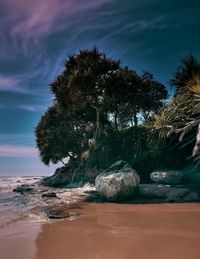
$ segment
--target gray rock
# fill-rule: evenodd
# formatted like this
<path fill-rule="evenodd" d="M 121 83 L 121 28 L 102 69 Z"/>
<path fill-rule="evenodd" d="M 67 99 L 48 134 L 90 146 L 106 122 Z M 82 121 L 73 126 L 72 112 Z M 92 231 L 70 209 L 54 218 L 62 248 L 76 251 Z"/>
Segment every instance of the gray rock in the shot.
<path fill-rule="evenodd" d="M 199 186 L 193 186 L 181 185 L 173 186 L 175 185 L 170 186 L 170 185 L 157 184 L 153 183 L 154 184 L 140 184 L 138 190 L 139 188 L 139 195 L 143 196 L 150 199 L 154 198 L 158 198 L 161 202 L 167 202 L 171 201 L 176 202 L 186 202 L 199 201 L 200 199 L 199 190 L 200 190 Z"/>
<path fill-rule="evenodd" d="M 116 201 L 122 199 L 123 199 L 131 195 L 135 192 L 136 188 L 139 184 L 140 180 L 139 176 L 135 170 L 128 164 L 124 161 L 120 160 L 113 164 L 107 169 L 96 177 L 95 182 L 95 186 L 97 191 L 100 195 L 108 200 L 112 201 Z"/>
<path fill-rule="evenodd" d="M 151 180 L 156 183 L 165 184 L 180 184 L 182 182 L 184 175 L 181 171 L 177 170 L 154 170 L 150 175 Z"/>

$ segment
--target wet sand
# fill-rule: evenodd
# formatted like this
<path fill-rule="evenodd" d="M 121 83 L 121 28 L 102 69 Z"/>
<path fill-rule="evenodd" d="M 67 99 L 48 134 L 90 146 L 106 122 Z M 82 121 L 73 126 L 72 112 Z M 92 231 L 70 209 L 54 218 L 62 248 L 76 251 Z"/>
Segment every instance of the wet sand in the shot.
<path fill-rule="evenodd" d="M 67 220 L 55 221 L 48 223 L 42 224 L 26 222 L 19 222 L 0 231 L 0 259 L 11 259 L 16 258 L 25 259 L 47 259 L 124 259 L 200 259 L 200 249 L 199 245 L 200 241 L 200 204 L 151 204 L 140 205 L 124 204 L 104 204 L 84 204 L 81 210 L 79 208 L 80 218 L 72 221 Z"/>
<path fill-rule="evenodd" d="M 41 224 L 33 222 L 25 221 L 21 221 L 17 222 L 0 229 L 0 259 L 35 259 L 37 250 L 36 244 L 36 240 L 39 233 L 41 229 Z"/>

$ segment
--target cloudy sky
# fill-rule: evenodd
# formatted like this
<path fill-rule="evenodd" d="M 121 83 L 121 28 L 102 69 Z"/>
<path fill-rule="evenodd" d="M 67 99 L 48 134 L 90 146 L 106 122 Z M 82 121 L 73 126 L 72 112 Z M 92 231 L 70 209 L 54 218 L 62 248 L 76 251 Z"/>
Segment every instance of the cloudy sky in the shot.
<path fill-rule="evenodd" d="M 121 59 L 122 63 L 139 72 L 148 70 L 154 74 L 155 78 L 166 84 L 175 70 L 183 56 L 191 53 L 200 59 L 200 36 L 199 32 L 200 24 L 200 1 L 196 0 L 166 0 L 82 0 L 0 0 L 0 114 L 0 175 L 47 175 L 53 172 L 55 166 L 46 167 L 41 164 L 35 146 L 34 129 L 40 117 L 52 101 L 49 90 L 49 84 L 62 69 L 64 61 L 68 54 L 76 52 L 81 48 L 89 48 L 96 45 L 100 50 L 117 59 Z"/>

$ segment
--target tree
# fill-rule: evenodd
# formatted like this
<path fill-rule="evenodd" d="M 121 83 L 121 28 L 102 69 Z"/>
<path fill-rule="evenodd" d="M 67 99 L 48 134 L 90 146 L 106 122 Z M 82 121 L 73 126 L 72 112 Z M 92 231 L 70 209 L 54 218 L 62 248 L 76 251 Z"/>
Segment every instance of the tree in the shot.
<path fill-rule="evenodd" d="M 98 82 L 102 76 L 111 71 L 118 69 L 119 65 L 119 61 L 116 61 L 107 57 L 104 53 L 100 52 L 95 48 L 91 50 L 81 50 L 79 54 L 70 56 L 65 63 L 65 69 L 61 75 L 51 84 L 52 91 L 55 96 L 57 101 L 64 107 L 68 107 L 69 109 L 77 114 L 82 112 L 87 118 L 88 114 L 94 114 L 91 110 L 95 110 L 96 114 L 95 118 L 96 124 L 96 130 L 94 136 L 96 140 L 100 134 L 101 114 L 104 118 L 106 117 L 102 114 L 102 108 L 104 100 L 104 89 L 99 86 Z M 94 123 L 94 118 L 90 117 L 90 118 Z"/>
<path fill-rule="evenodd" d="M 51 84 L 51 90 L 54 96 L 54 106 L 50 108 L 41 119 L 36 129 L 36 134 L 37 144 L 43 162 L 47 164 L 51 161 L 55 163 L 63 158 L 72 154 L 80 162 L 86 154 L 90 154 L 90 157 L 93 162 L 88 164 L 94 164 L 102 166 L 100 155 L 111 150 L 116 139 L 124 143 L 126 136 L 125 131 L 132 127 L 138 126 L 139 118 L 142 120 L 162 105 L 162 100 L 167 97 L 167 92 L 164 86 L 155 80 L 151 74 L 147 72 L 141 75 L 134 71 L 120 66 L 120 62 L 108 57 L 95 48 L 91 50 L 82 50 L 78 53 L 68 57 L 63 71 Z M 140 130 L 134 132 L 134 139 L 139 138 Z M 115 155 L 110 155 L 110 159 L 118 158 L 120 152 Z M 113 144 L 110 143 L 112 138 Z"/>
<path fill-rule="evenodd" d="M 182 60 L 182 62 L 171 81 L 171 85 L 175 87 L 175 96 L 170 103 L 164 106 L 162 110 L 157 114 L 154 115 L 152 121 L 151 121 L 153 129 L 159 131 L 160 137 L 168 137 L 174 134 L 179 135 L 179 141 L 183 143 L 183 147 L 193 143 L 193 150 L 191 150 L 192 156 L 195 158 L 194 161 L 200 161 L 200 63 L 192 56 L 188 56 Z M 183 137 L 187 136 L 187 138 Z"/>
<path fill-rule="evenodd" d="M 182 59 L 181 63 L 178 68 L 173 77 L 170 81 L 171 86 L 174 87 L 175 91 L 175 96 L 182 93 L 182 94 L 186 94 L 188 90 L 186 86 L 189 81 L 196 76 L 199 76 L 200 72 L 200 64 L 198 60 L 193 56 L 191 55 L 189 55 Z"/>
<path fill-rule="evenodd" d="M 70 116 L 66 112 L 64 113 L 58 109 L 57 105 L 54 105 L 47 110 L 40 120 L 37 126 L 35 131 L 36 135 L 36 140 L 37 146 L 40 152 L 40 156 L 43 163 L 47 165 L 51 162 L 56 163 L 66 157 L 75 157 L 79 155 L 81 151 L 81 147 L 82 133 L 80 128 L 76 125 L 74 123 Z"/>

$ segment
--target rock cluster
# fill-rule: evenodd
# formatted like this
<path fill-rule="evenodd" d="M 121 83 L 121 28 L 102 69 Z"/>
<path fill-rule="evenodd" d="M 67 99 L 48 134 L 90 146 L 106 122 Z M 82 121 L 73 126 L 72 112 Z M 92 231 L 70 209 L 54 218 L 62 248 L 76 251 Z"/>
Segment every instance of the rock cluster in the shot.
<path fill-rule="evenodd" d="M 194 180 L 195 178 L 200 180 L 200 173 L 196 171 L 192 171 L 190 167 L 186 169 L 181 171 L 175 170 L 157 170 L 151 173 L 150 176 L 151 180 L 155 183 L 149 184 L 141 184 L 139 187 L 139 195 L 151 199 L 156 198 L 163 202 L 185 202 L 200 201 L 200 189 L 198 184 L 199 182 Z"/>
<path fill-rule="evenodd" d="M 119 160 L 101 173 L 95 178 L 95 185 L 97 193 L 93 196 L 110 201 L 116 202 L 125 199 L 134 199 L 140 201 L 146 199 L 150 202 L 156 201 L 161 202 L 185 202 L 200 201 L 200 171 L 191 167 L 188 167 L 182 170 L 164 169 L 155 170 L 150 174 L 150 178 L 153 183 L 144 184 L 140 184 L 140 178 L 137 172 L 125 161 Z M 43 185 L 51 187 L 59 187 L 75 188 L 83 185 L 85 175 L 80 172 L 75 173 L 73 169 L 66 166 L 57 169 L 53 175 L 42 180 Z M 23 193 L 31 190 L 28 186 L 18 187 L 17 191 Z M 56 198 L 56 194 L 52 193 L 45 193 L 42 197 L 52 198 Z M 97 173 L 96 171 L 91 173 L 93 178 Z M 73 183 L 72 179 L 76 179 Z"/>
<path fill-rule="evenodd" d="M 151 202 L 157 201 L 158 202 L 194 202 L 200 200 L 200 190 L 199 186 L 200 180 L 200 172 L 197 170 L 192 170 L 191 168 L 187 168 L 183 171 L 175 170 L 155 170 L 150 174 L 150 178 L 154 183 L 143 184 L 139 184 L 139 177 L 136 171 L 128 164 L 124 161 L 117 161 L 106 170 L 96 177 L 95 184 L 96 189 L 99 194 L 104 198 L 110 201 L 117 201 L 131 196 L 134 198 L 133 194 L 135 193 L 135 200 L 143 200 Z"/>

